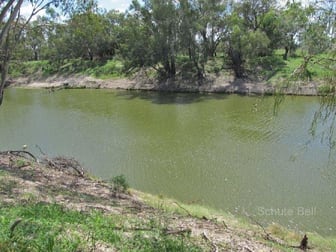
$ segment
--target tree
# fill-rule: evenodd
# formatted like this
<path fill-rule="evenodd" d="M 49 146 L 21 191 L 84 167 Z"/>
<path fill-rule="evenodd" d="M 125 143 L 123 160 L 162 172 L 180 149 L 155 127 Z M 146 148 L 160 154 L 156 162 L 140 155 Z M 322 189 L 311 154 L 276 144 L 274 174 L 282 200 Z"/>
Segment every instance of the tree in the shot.
<path fill-rule="evenodd" d="M 226 39 L 227 41 L 226 48 L 228 57 L 236 77 L 241 78 L 246 75 L 246 67 L 258 58 L 271 54 L 272 50 L 271 46 L 271 41 L 263 29 L 262 22 L 263 18 L 271 9 L 270 4 L 271 6 L 272 1 L 262 1 L 257 0 L 250 2 L 245 0 L 234 5 L 233 6 L 233 10 L 228 20 L 230 28 Z"/>
<path fill-rule="evenodd" d="M 100 52 L 108 34 L 106 29 L 107 25 L 106 21 L 103 16 L 95 13 L 90 10 L 86 12 L 74 15 L 68 22 L 67 29 L 68 36 L 66 38 L 68 47 L 72 48 L 72 51 L 70 57 L 75 58 L 81 58 L 88 59 L 92 61 L 94 57 L 99 56 Z"/>
<path fill-rule="evenodd" d="M 288 1 L 285 8 L 281 13 L 282 18 L 281 19 L 281 24 L 279 28 L 282 35 L 282 37 L 280 44 L 285 50 L 283 57 L 284 60 L 287 60 L 289 54 L 293 54 L 300 41 L 300 38 L 305 30 L 308 21 L 308 17 L 313 9 L 309 8 L 304 8 L 300 2 L 290 2 Z"/>
<path fill-rule="evenodd" d="M 38 17 L 37 19 L 24 26 L 21 37 L 22 37 L 18 44 L 15 46 L 15 50 L 12 55 L 12 58 L 16 60 L 40 60 L 43 56 L 43 51 L 47 48 L 46 37 L 47 34 L 46 31 L 48 25 L 45 19 Z"/>
<path fill-rule="evenodd" d="M 131 63 L 129 67 L 143 67 L 145 66 L 154 68 L 159 73 L 161 77 L 170 78 L 175 76 L 176 72 L 176 59 L 178 47 L 177 29 L 178 25 L 178 16 L 177 7 L 173 0 L 166 1 L 162 0 L 146 0 L 143 5 L 140 5 L 138 1 L 133 1 L 130 9 L 131 13 L 128 14 L 126 22 L 127 26 L 125 29 L 124 38 L 126 43 L 123 43 L 123 56 Z"/>
<path fill-rule="evenodd" d="M 10 0 L 6 1 L 1 1 L 0 4 L 1 9 L 0 16 L 0 69 L 1 73 L 0 88 L 0 105 L 2 105 L 4 88 L 6 83 L 9 62 L 11 58 L 11 55 L 15 45 L 19 43 L 22 38 L 22 32 L 24 28 L 31 20 L 35 16 L 43 10 L 54 6 L 59 8 L 63 11 L 67 11 L 82 3 L 81 1 L 69 0 Z M 20 11 L 24 4 L 30 4 L 32 7 L 32 11 L 28 17 L 23 17 L 20 12 Z"/>

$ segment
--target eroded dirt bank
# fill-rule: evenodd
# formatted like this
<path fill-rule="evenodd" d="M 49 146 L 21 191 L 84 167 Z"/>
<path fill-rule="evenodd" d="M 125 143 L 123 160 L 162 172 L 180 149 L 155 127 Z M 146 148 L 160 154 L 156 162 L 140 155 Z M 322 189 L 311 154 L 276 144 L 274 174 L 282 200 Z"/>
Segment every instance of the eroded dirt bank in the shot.
<path fill-rule="evenodd" d="M 210 78 L 201 82 L 197 82 L 174 80 L 170 80 L 158 82 L 140 74 L 132 78 L 123 78 L 103 80 L 87 76 L 76 75 L 64 76 L 54 76 L 46 78 L 36 78 L 30 77 L 11 79 L 9 80 L 10 86 L 33 88 L 91 88 L 95 89 L 102 88 L 132 90 L 149 90 L 158 91 L 181 92 L 196 92 L 219 93 L 258 94 L 273 94 L 278 91 L 291 95 L 305 95 L 310 96 L 318 94 L 318 88 L 320 84 L 317 82 L 310 82 L 306 83 L 302 82 L 298 82 L 290 85 L 280 85 L 276 85 L 260 81 L 253 81 L 246 79 L 235 79 L 231 76 L 222 76 Z"/>
<path fill-rule="evenodd" d="M 141 194 L 135 191 L 125 192 L 119 192 L 112 184 L 90 177 L 87 173 L 82 173 L 80 169 L 65 159 L 56 160 L 47 158 L 36 162 L 32 157 L 20 152 L 7 152 L 0 152 L 0 206 L 12 206 L 30 204 L 36 204 L 41 202 L 53 204 L 59 204 L 69 209 L 86 213 L 93 211 L 100 211 L 106 216 L 122 216 L 123 221 L 118 224 L 117 233 L 126 239 L 135 232 L 147 232 L 150 238 L 152 220 L 158 220 L 164 223 L 164 227 L 160 232 L 167 236 L 184 236 L 187 243 L 189 239 L 203 251 L 289 251 L 286 243 L 272 235 L 267 234 L 258 226 L 248 224 L 249 229 L 233 218 L 226 218 L 222 216 L 207 216 L 197 217 L 185 207 L 176 202 L 175 206 L 169 201 L 159 204 L 160 208 L 151 206 L 143 200 Z M 84 251 L 118 251 L 112 243 L 105 243 L 101 241 L 97 241 L 94 248 L 90 247 L 85 247 Z M 162 207 L 164 204 L 175 207 L 175 211 L 169 211 Z M 301 235 L 294 238 L 296 243 L 300 244 Z M 132 223 L 138 223 L 137 228 L 132 227 Z M 319 251 L 312 248 L 310 251 Z"/>

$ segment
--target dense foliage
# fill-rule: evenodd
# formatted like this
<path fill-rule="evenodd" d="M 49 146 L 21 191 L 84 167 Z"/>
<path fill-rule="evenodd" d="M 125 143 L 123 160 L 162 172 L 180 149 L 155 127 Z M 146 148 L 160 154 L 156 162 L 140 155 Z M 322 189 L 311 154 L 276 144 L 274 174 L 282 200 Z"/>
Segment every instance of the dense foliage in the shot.
<path fill-rule="evenodd" d="M 185 76 L 201 80 L 207 75 L 206 64 L 215 59 L 221 63 L 214 70 L 230 69 L 237 78 L 252 76 L 268 78 L 278 71 L 278 66 L 285 63 L 290 57 L 295 57 L 298 51 L 303 60 L 292 76 L 310 78 L 309 64 L 315 64 L 335 71 L 336 31 L 336 3 L 332 0 L 311 0 L 309 5 L 304 5 L 299 1 L 256 0 L 183 0 L 179 1 L 167 0 L 134 0 L 127 11 L 122 13 L 114 10 L 109 11 L 98 9 L 96 1 L 83 1 L 86 3 L 68 9 L 67 15 L 57 15 L 57 8 L 48 4 L 46 14 L 27 24 L 23 17 L 16 22 L 22 24 L 20 31 L 13 30 L 13 35 L 10 39 L 14 40 L 20 32 L 20 39 L 14 42 L 16 46 L 12 57 L 13 61 L 47 60 L 54 65 L 53 71 L 59 71 L 71 61 L 90 62 L 105 62 L 112 59 L 121 60 L 125 73 L 141 68 L 154 69 L 158 77 L 167 79 L 179 76 Z M 279 49 L 283 55 L 279 58 Z"/>
<path fill-rule="evenodd" d="M 49 10 L 53 13 L 52 8 L 57 8 L 61 13 L 71 15 L 76 9 L 80 10 L 84 6 L 90 6 L 93 1 L 67 0 L 7 0 L 3 1 L 0 1 L 0 76 L 0 106 L 3 99 L 3 92 L 6 82 L 9 63 L 16 48 L 17 44 L 21 43 L 26 40 L 31 40 L 30 44 L 35 54 L 37 49 L 42 42 L 41 39 L 45 39 L 40 36 L 41 30 L 35 27 L 31 29 L 28 27 L 30 21 L 37 15 L 45 10 Z M 30 13 L 22 16 L 23 8 L 27 9 L 27 8 L 31 9 Z"/>

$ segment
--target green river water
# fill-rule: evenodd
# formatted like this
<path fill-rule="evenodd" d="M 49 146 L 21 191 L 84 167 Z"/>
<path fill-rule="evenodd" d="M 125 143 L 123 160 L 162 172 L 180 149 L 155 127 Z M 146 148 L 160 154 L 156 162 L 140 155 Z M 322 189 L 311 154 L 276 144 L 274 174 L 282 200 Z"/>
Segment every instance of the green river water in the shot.
<path fill-rule="evenodd" d="M 287 97 L 274 115 L 274 97 L 247 97 L 219 94 L 214 95 L 182 94 L 101 90 L 64 90 L 51 93 L 45 90 L 6 89 L 4 104 L 0 108 L 0 150 L 20 149 L 24 143 L 32 153 L 39 154 L 36 144 L 50 155 L 65 155 L 75 157 L 92 173 L 105 179 L 124 173 L 131 187 L 146 192 L 163 195 L 189 203 L 195 203 L 227 211 L 237 215 L 249 214 L 262 223 L 278 222 L 293 229 L 318 232 L 324 235 L 336 235 L 336 166 L 333 160 L 334 152 L 318 137 L 312 138 L 309 131 L 315 112 L 319 107 L 319 100 L 315 97 Z"/>

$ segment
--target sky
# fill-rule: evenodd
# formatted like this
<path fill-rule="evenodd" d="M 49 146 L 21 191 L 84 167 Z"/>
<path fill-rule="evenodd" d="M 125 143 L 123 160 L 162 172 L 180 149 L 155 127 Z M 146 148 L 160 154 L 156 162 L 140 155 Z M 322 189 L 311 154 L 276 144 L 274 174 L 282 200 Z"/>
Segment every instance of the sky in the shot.
<path fill-rule="evenodd" d="M 124 11 L 129 7 L 132 1 L 133 0 L 98 0 L 98 6 L 107 10 L 116 9 L 114 10 Z"/>
<path fill-rule="evenodd" d="M 108 11 L 114 9 L 114 10 L 118 10 L 122 12 L 126 10 L 130 5 L 132 1 L 133 0 L 98 0 L 98 5 L 99 7 L 107 10 Z M 30 15 L 32 11 L 32 6 L 28 2 L 24 2 L 23 6 L 21 9 L 21 13 L 22 15 L 27 17 L 30 16 Z M 39 14 L 44 14 L 44 11 L 43 11 Z M 37 18 L 35 17 L 34 17 L 33 20 Z"/>
<path fill-rule="evenodd" d="M 118 10 L 122 12 L 126 10 L 130 5 L 132 1 L 133 0 L 96 0 L 98 1 L 98 5 L 99 7 L 107 10 L 108 11 L 114 9 L 114 10 Z M 23 15 L 28 16 L 31 12 L 32 9 L 30 5 L 26 3 L 22 9 L 21 12 Z M 288 0 L 277 0 L 280 2 L 284 3 Z M 301 0 L 302 3 L 305 3 L 309 0 Z"/>

